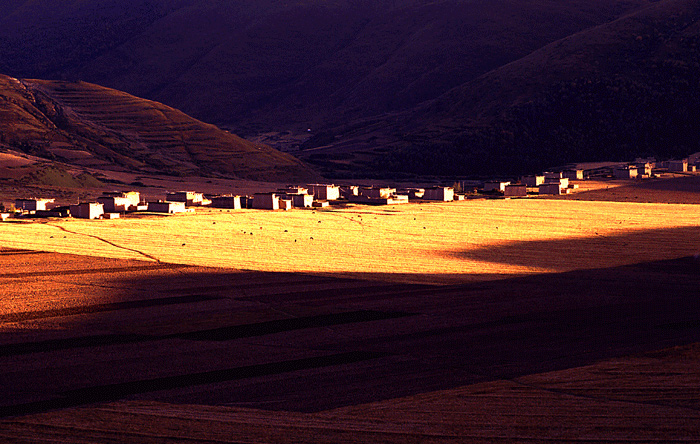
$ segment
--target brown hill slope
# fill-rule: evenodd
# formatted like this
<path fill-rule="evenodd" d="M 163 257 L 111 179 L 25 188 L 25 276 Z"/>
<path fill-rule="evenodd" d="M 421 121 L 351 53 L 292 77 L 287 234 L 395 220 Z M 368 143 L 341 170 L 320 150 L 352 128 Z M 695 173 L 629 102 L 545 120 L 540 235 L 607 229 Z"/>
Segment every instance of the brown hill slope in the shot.
<path fill-rule="evenodd" d="M 644 155 L 666 158 L 685 156 L 700 149 L 700 129 L 696 123 L 700 117 L 697 105 L 700 98 L 700 4 L 697 0 L 665 0 L 643 10 L 598 27 L 586 30 L 546 46 L 521 59 L 486 74 L 451 91 L 400 119 L 394 131 L 408 133 L 403 145 L 383 167 L 426 172 L 426 168 L 438 171 L 486 172 L 535 170 L 572 161 L 625 160 Z"/>
<path fill-rule="evenodd" d="M 184 175 L 208 175 L 229 176 L 257 180 L 301 180 L 315 177 L 313 171 L 292 157 L 264 145 L 251 143 L 234 135 L 192 118 L 179 111 L 156 102 L 141 99 L 122 92 L 83 82 L 73 82 L 15 79 L 0 75 L 0 99 L 5 103 L 0 109 L 0 143 L 19 149 L 27 153 L 80 166 Z"/>
<path fill-rule="evenodd" d="M 320 130 L 330 122 L 339 122 L 409 109 L 500 66 L 524 56 L 546 44 L 651 4 L 651 0 L 442 0 L 429 2 L 413 0 L 316 0 L 306 1 L 244 0 L 233 2 L 218 0 L 151 0 L 72 2 L 50 1 L 42 9 L 26 0 L 7 13 L 0 10 L 0 70 L 19 77 L 82 79 L 166 103 L 205 121 L 226 124 L 252 132 L 263 130 Z"/>

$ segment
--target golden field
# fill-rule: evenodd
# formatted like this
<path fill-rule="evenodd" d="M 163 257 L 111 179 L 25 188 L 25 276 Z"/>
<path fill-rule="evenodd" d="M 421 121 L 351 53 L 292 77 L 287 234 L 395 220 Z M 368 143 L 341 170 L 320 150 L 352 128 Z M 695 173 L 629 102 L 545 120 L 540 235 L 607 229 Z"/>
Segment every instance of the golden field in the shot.
<path fill-rule="evenodd" d="M 682 205 L 523 199 L 514 200 L 477 200 L 447 203 L 414 204 L 388 207 L 351 206 L 332 209 L 279 212 L 256 210 L 230 210 L 198 209 L 196 213 L 167 216 L 130 216 L 116 220 L 81 220 L 75 219 L 5 223 L 0 226 L 0 246 L 115 258 L 156 260 L 160 262 L 264 271 L 353 275 L 416 282 L 451 283 L 513 275 L 610 267 L 697 254 L 700 237 L 700 205 Z"/>

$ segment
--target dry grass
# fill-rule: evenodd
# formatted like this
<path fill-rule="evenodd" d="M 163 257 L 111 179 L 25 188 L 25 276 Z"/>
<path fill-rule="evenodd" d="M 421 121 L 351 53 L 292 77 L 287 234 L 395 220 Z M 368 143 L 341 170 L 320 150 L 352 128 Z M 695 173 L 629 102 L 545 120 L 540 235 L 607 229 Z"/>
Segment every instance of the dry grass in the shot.
<path fill-rule="evenodd" d="M 474 280 L 482 276 L 523 274 L 609 267 L 655 260 L 675 258 L 695 254 L 700 236 L 697 228 L 700 206 L 689 205 L 642 204 L 545 200 L 484 200 L 439 204 L 414 204 L 398 207 L 376 207 L 354 206 L 326 211 L 295 210 L 287 213 L 250 210 L 232 211 L 202 209 L 195 214 L 160 217 L 133 217 L 112 221 L 54 220 L 47 223 L 5 223 L 0 230 L 0 246 L 116 258 L 135 259 L 155 258 L 161 262 L 265 271 L 372 275 L 385 274 L 401 279 L 441 283 Z"/>
<path fill-rule="evenodd" d="M 179 405 L 142 401 L 120 402 L 88 408 L 72 409 L 20 418 L 10 423 L 0 423 L 0 436 L 16 438 L 19 443 L 39 438 L 81 443 L 81 437 L 89 436 L 95 443 L 122 440 L 133 442 L 186 442 L 194 437 L 219 442 L 365 443 L 370 442 L 401 443 L 489 443 L 496 442 L 519 443 L 555 442 L 560 443 L 600 442 L 613 443 L 650 442 L 697 442 L 700 417 L 696 409 L 683 407 L 684 400 L 698 391 L 678 377 L 670 385 L 666 382 L 668 369 L 692 376 L 698 352 L 697 346 L 668 350 L 663 357 L 631 357 L 565 371 L 534 375 L 509 381 L 501 380 L 311 414 L 195 405 Z M 639 399 L 639 392 L 664 393 L 663 399 Z M 610 377 L 611 368 L 615 376 L 623 375 L 623 383 Z"/>

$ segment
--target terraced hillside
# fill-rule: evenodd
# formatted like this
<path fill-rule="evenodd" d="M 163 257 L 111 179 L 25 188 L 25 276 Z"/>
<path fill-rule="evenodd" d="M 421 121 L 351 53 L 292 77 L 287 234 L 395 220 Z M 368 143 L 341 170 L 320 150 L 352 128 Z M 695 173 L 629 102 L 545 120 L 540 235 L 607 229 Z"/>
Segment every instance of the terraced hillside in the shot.
<path fill-rule="evenodd" d="M 0 142 L 27 153 L 80 166 L 183 175 L 204 175 L 229 176 L 257 180 L 301 180 L 314 178 L 315 174 L 301 162 L 265 145 L 252 143 L 218 128 L 194 119 L 179 111 L 156 102 L 146 100 L 118 91 L 83 82 L 71 82 L 36 80 L 21 80 L 0 76 L 0 100 L 8 104 L 3 107 L 0 128 L 3 136 Z"/>

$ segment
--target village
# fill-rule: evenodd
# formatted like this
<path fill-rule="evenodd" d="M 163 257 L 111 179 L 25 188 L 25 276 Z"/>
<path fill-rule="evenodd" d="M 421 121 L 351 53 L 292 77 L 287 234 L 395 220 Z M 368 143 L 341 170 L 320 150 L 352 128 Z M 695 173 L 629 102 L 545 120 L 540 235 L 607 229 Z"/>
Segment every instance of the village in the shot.
<path fill-rule="evenodd" d="M 0 208 L 0 221 L 15 218 L 71 217 L 85 219 L 116 219 L 124 215 L 136 213 L 150 213 L 173 214 L 195 212 L 194 207 L 204 207 L 233 210 L 249 209 L 264 210 L 320 209 L 334 205 L 353 204 L 376 205 L 397 205 L 412 202 L 447 202 L 478 198 L 521 198 L 541 196 L 557 196 L 572 193 L 579 189 L 579 182 L 594 178 L 599 179 L 635 180 L 659 177 L 663 173 L 675 173 L 684 174 L 696 172 L 700 163 L 700 159 L 658 162 L 653 159 L 638 159 L 631 163 L 601 166 L 587 169 L 577 168 L 545 172 L 540 175 L 526 175 L 515 181 L 492 180 L 455 182 L 453 186 L 407 187 L 370 186 L 325 184 L 289 185 L 272 192 L 261 192 L 250 195 L 209 194 L 193 191 L 167 192 L 162 200 L 145 201 L 139 191 L 108 191 L 94 201 L 65 205 L 56 204 L 56 199 L 51 197 L 32 197 L 17 199 L 9 210 Z"/>

